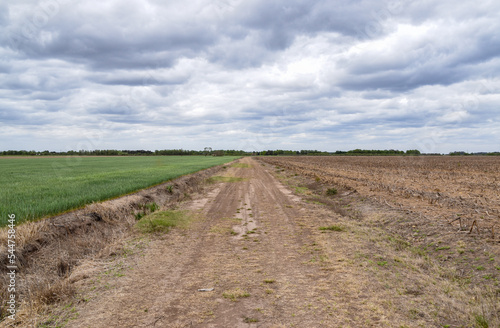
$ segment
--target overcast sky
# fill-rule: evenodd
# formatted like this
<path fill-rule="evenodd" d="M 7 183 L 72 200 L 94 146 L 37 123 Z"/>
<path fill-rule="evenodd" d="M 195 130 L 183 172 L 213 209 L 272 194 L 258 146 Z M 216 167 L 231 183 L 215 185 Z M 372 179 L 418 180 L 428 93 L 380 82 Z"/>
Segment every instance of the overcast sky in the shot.
<path fill-rule="evenodd" d="M 314 149 L 330 151 L 356 149 L 418 149 L 423 152 L 478 151 L 500 151 L 500 1 L 413 1 L 209 0 L 88 0 L 0 1 L 0 150 L 159 149 L 203 149 L 206 145 L 213 148 L 253 150 L 280 149 Z"/>

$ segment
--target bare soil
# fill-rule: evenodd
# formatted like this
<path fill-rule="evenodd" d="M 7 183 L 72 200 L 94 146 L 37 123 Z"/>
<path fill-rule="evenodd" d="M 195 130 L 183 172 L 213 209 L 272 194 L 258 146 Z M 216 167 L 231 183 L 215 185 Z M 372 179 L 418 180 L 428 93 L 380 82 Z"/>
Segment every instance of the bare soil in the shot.
<path fill-rule="evenodd" d="M 245 158 L 222 172 L 215 173 L 228 178 L 205 186 L 203 192 L 193 193 L 177 205 L 176 209 L 190 211 L 192 218 L 189 228 L 174 228 L 167 234 L 144 235 L 136 232 L 117 241 L 123 251 L 108 257 L 82 261 L 66 279 L 77 291 L 73 298 L 63 300 L 26 325 L 38 327 L 448 327 L 475 327 L 484 319 L 493 326 L 498 318 L 496 292 L 486 293 L 458 276 L 454 265 L 444 265 L 439 255 L 413 244 L 405 234 L 405 230 L 389 229 L 380 222 L 412 222 L 418 215 L 389 204 L 383 204 L 370 195 L 337 184 L 338 195 L 326 196 L 325 190 L 334 186 L 324 182 L 250 158 Z"/>

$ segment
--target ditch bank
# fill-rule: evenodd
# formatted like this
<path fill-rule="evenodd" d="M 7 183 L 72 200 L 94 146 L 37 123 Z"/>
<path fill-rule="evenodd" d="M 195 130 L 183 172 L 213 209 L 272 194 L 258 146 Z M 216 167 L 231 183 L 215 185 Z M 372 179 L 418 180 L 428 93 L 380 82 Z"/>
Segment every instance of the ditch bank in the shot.
<path fill-rule="evenodd" d="M 152 187 L 121 197 L 99 203 L 90 204 L 78 210 L 33 222 L 26 222 L 16 227 L 15 236 L 15 276 L 15 290 L 8 287 L 12 285 L 10 277 L 8 243 L 9 237 L 9 227 L 4 227 L 0 231 L 0 322 L 8 320 L 10 315 L 8 300 L 14 295 L 16 303 L 16 319 L 9 323 L 14 325 L 33 315 L 45 306 L 58 302 L 74 294 L 76 290 L 73 284 L 75 278 L 71 275 L 74 269 L 86 259 L 103 259 L 123 252 L 123 248 L 118 241 L 133 234 L 133 228 L 138 219 L 156 209 L 166 210 L 176 207 L 177 203 L 190 198 L 191 194 L 202 191 L 208 178 L 225 169 L 229 163 L 227 163 L 174 179 Z"/>

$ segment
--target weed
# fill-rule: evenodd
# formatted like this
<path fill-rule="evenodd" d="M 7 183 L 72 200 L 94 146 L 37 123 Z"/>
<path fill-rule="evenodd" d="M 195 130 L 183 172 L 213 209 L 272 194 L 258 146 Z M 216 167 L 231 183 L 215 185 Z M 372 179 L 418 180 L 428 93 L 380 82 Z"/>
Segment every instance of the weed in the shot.
<path fill-rule="evenodd" d="M 157 211 L 160 207 L 154 202 L 150 203 L 148 203 L 141 206 L 144 209 L 148 209 L 151 213 Z"/>
<path fill-rule="evenodd" d="M 442 246 L 444 247 L 439 247 L 436 249 L 437 251 L 442 250 L 448 250 L 451 248 L 448 246 Z"/>
<path fill-rule="evenodd" d="M 269 284 L 271 284 L 275 282 L 275 280 L 273 279 L 266 279 L 265 278 L 264 283 Z"/>
<path fill-rule="evenodd" d="M 474 319 L 475 317 L 476 327 L 481 328 L 489 328 L 489 324 L 485 317 L 482 315 L 476 315 L 475 314 Z"/>
<path fill-rule="evenodd" d="M 173 185 L 167 185 L 166 187 L 166 191 L 171 194 L 173 193 Z"/>
<path fill-rule="evenodd" d="M 245 323 L 252 323 L 259 322 L 259 320 L 255 318 L 253 318 L 245 317 L 243 321 Z"/>
<path fill-rule="evenodd" d="M 326 195 L 331 196 L 333 196 L 337 194 L 338 192 L 339 191 L 335 188 L 329 188 L 328 190 L 327 188 Z"/>
<path fill-rule="evenodd" d="M 485 270 L 485 267 L 480 265 L 481 266 L 477 266 L 476 269 L 476 270 L 481 271 Z"/>
<path fill-rule="evenodd" d="M 140 212 L 135 214 L 135 219 L 138 220 L 142 219 L 145 215 L 145 214 L 144 212 Z"/>

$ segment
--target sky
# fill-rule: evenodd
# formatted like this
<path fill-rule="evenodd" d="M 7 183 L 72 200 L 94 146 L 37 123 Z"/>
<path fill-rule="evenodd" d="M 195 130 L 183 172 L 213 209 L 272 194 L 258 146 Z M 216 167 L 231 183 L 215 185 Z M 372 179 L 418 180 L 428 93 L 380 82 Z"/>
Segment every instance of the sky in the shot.
<path fill-rule="evenodd" d="M 180 149 L 199 150 L 204 148 L 254 150 L 278 149 L 331 151 L 357 149 L 417 149 L 425 153 L 500 151 L 500 1 L 442 1 L 270 0 L 86 0 L 0 1 L 0 150 L 45 150 L 56 151 L 106 149 Z"/>

